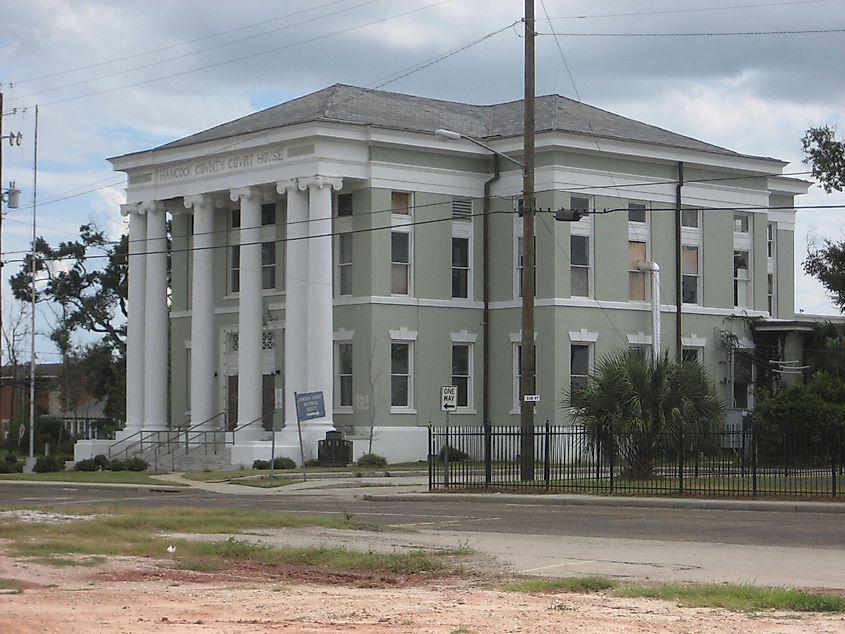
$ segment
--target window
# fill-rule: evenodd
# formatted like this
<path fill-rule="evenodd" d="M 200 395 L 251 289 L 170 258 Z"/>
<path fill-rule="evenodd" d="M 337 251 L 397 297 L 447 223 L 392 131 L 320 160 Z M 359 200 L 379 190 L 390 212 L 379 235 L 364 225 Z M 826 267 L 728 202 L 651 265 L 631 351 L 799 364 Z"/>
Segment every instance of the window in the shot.
<path fill-rule="evenodd" d="M 231 209 L 231 228 L 239 228 L 241 225 L 241 216 L 240 209 Z"/>
<path fill-rule="evenodd" d="M 749 233 L 750 220 L 748 214 L 744 214 L 734 213 L 734 233 Z"/>
<path fill-rule="evenodd" d="M 336 343 L 336 355 L 337 380 L 335 388 L 335 406 L 342 408 L 352 408 L 353 404 L 353 352 L 352 343 L 346 342 Z"/>
<path fill-rule="evenodd" d="M 514 352 L 513 371 L 513 387 L 514 391 L 513 398 L 513 412 L 520 412 L 521 380 L 521 362 L 522 364 L 521 352 L 522 346 L 519 344 L 514 344 L 513 347 Z"/>
<path fill-rule="evenodd" d="M 262 289 L 267 290 L 275 289 L 276 283 L 276 246 L 274 241 L 262 242 L 261 249 Z"/>
<path fill-rule="evenodd" d="M 353 250 L 352 234 L 347 233 L 343 233 L 338 236 L 337 275 L 337 293 L 341 296 L 352 295 L 352 248 Z"/>
<path fill-rule="evenodd" d="M 346 194 L 338 194 L 337 199 L 337 217 L 347 217 L 353 215 L 353 196 L 350 192 Z"/>
<path fill-rule="evenodd" d="M 629 241 L 629 261 L 628 266 L 629 270 L 628 274 L 629 288 L 629 300 L 634 301 L 646 301 L 647 276 L 647 272 L 639 269 L 640 263 L 647 261 L 646 256 L 646 242 Z"/>
<path fill-rule="evenodd" d="M 773 316 L 775 315 L 775 292 L 774 273 L 767 273 L 767 308 L 770 315 Z"/>
<path fill-rule="evenodd" d="M 517 238 L 517 245 L 516 280 L 517 286 L 515 294 L 516 297 L 522 297 L 523 270 L 524 266 L 523 249 L 523 239 L 521 236 Z M 535 239 L 534 248 L 535 259 L 534 276 L 534 291 L 536 295 L 536 241 Z"/>
<path fill-rule="evenodd" d="M 393 341 L 391 345 L 391 407 L 408 408 L 412 407 L 412 388 L 413 384 L 412 367 L 412 342 L 397 342 Z"/>
<path fill-rule="evenodd" d="M 393 191 L 391 194 L 391 210 L 393 214 L 409 215 L 412 207 L 411 198 L 411 194 L 407 192 L 401 192 Z"/>
<path fill-rule="evenodd" d="M 682 349 L 682 360 L 685 362 L 701 362 L 701 357 L 702 349 L 697 347 L 686 347 Z"/>
<path fill-rule="evenodd" d="M 682 227 L 695 228 L 699 228 L 699 210 L 695 209 L 682 209 L 681 214 L 681 223 Z"/>
<path fill-rule="evenodd" d="M 470 242 L 469 238 L 461 237 L 452 237 L 452 298 L 469 298 L 470 271 Z"/>
<path fill-rule="evenodd" d="M 628 218 L 629 222 L 645 223 L 647 222 L 646 211 L 646 205 L 641 203 L 629 203 L 628 208 Z"/>
<path fill-rule="evenodd" d="M 410 295 L 410 234 L 406 232 L 391 232 L 391 293 L 398 295 Z"/>
<path fill-rule="evenodd" d="M 749 251 L 740 251 L 734 250 L 734 307 L 746 307 L 750 306 L 750 284 L 749 255 Z"/>
<path fill-rule="evenodd" d="M 471 367 L 472 363 L 471 352 L 472 348 L 471 344 L 452 344 L 452 362 L 451 385 L 457 386 L 457 406 L 461 408 L 467 408 L 472 406 L 471 389 L 472 391 L 471 378 Z"/>
<path fill-rule="evenodd" d="M 590 366 L 591 348 L 589 344 L 571 344 L 570 349 L 570 386 L 572 390 L 585 387 L 590 371 Z"/>
<path fill-rule="evenodd" d="M 590 251 L 589 246 L 590 240 L 589 236 L 577 235 L 570 235 L 571 285 L 570 292 L 571 296 L 589 297 L 590 293 Z"/>
<path fill-rule="evenodd" d="M 740 409 L 748 409 L 750 406 L 750 389 L 752 384 L 753 370 L 752 362 L 749 354 L 736 350 L 733 359 L 733 407 Z"/>
<path fill-rule="evenodd" d="M 239 245 L 233 245 L 230 249 L 230 293 L 239 293 L 240 249 Z"/>
<path fill-rule="evenodd" d="M 776 223 L 767 223 L 767 257 L 772 260 L 775 256 Z"/>
<path fill-rule="evenodd" d="M 586 212 L 590 210 L 590 199 L 585 197 L 571 196 L 570 199 L 570 209 L 578 211 Z"/>
<path fill-rule="evenodd" d="M 629 349 L 638 357 L 642 359 L 647 359 L 650 351 L 651 350 L 651 346 L 647 344 L 630 344 Z"/>
<path fill-rule="evenodd" d="M 276 225 L 276 207 L 275 203 L 269 203 L 261 205 L 261 225 L 265 226 Z"/>
<path fill-rule="evenodd" d="M 699 250 L 697 246 L 682 246 L 682 302 L 690 304 L 699 304 Z"/>

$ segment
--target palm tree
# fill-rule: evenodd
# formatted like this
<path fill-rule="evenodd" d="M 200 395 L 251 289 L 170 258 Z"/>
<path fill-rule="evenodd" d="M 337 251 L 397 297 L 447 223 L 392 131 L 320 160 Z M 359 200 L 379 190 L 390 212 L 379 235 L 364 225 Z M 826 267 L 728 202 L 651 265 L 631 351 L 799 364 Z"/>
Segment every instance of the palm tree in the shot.
<path fill-rule="evenodd" d="M 665 354 L 661 357 L 644 356 L 635 350 L 623 349 L 611 353 L 602 359 L 585 385 L 565 391 L 564 404 L 572 409 L 574 418 L 588 433 L 590 448 L 621 457 L 625 476 L 632 478 L 653 477 L 657 460 L 663 451 L 677 448 L 682 433 L 692 438 L 701 438 L 708 433 L 722 430 L 725 410 L 706 371 L 698 361 L 674 362 Z"/>

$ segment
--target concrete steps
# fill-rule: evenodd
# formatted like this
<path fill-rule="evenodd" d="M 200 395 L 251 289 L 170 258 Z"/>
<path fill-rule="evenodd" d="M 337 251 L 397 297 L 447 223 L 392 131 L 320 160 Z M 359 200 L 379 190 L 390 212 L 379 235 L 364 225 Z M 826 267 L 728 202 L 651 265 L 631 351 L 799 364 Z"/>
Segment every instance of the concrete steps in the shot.
<path fill-rule="evenodd" d="M 157 451 L 149 449 L 134 454 L 148 462 L 152 471 L 159 472 L 198 472 L 207 470 L 230 469 L 232 465 L 231 458 L 231 446 L 225 445 L 217 445 L 216 451 L 211 447 L 196 446 L 190 447 L 187 451 L 183 444 L 168 451 L 164 446 Z"/>

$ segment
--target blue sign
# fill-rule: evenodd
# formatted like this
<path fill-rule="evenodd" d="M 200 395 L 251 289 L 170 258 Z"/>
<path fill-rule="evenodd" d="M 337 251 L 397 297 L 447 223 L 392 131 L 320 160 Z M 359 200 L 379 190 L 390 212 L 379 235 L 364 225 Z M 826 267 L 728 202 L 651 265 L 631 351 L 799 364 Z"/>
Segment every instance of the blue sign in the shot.
<path fill-rule="evenodd" d="M 305 393 L 296 393 L 295 398 L 298 421 L 303 421 L 325 417 L 325 407 L 323 393 L 322 391 Z"/>

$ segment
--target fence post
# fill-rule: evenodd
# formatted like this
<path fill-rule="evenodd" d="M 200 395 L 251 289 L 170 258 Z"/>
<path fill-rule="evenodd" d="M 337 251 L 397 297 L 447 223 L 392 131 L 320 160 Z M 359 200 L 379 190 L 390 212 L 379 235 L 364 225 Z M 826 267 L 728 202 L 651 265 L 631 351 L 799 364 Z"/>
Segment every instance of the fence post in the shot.
<path fill-rule="evenodd" d="M 445 443 L 443 447 L 443 457 L 444 479 L 444 486 L 447 490 L 449 486 L 449 425 L 445 429 Z"/>
<path fill-rule="evenodd" d="M 433 432 L 432 427 L 430 421 L 427 428 L 428 432 L 428 483 L 430 493 L 433 489 Z"/>
<path fill-rule="evenodd" d="M 609 492 L 612 494 L 614 491 L 614 466 L 615 448 L 615 444 L 611 438 L 610 446 L 608 450 L 609 470 Z"/>
<path fill-rule="evenodd" d="M 491 454 L 492 450 L 492 424 L 488 421 L 483 424 L 484 432 L 484 465 L 485 487 L 489 487 L 492 479 L 492 458 Z"/>
<path fill-rule="evenodd" d="M 682 496 L 684 489 L 684 473 L 683 475 L 684 467 L 684 431 L 682 426 L 679 430 L 678 445 L 678 494 Z"/>
<path fill-rule="evenodd" d="M 838 459 L 840 455 L 840 451 L 842 439 L 841 430 L 841 426 L 837 426 L 836 441 L 836 446 L 831 453 L 831 468 L 832 484 L 831 493 L 832 497 L 837 497 L 837 489 Z"/>
<path fill-rule="evenodd" d="M 548 491 L 550 484 L 550 425 L 548 419 L 545 424 L 544 443 L 544 479 L 546 487 Z"/>
<path fill-rule="evenodd" d="M 758 456 L 758 445 L 757 430 L 756 426 L 752 426 L 751 432 L 752 442 L 751 453 L 752 451 L 752 496 L 756 498 L 757 496 L 757 478 Z"/>

